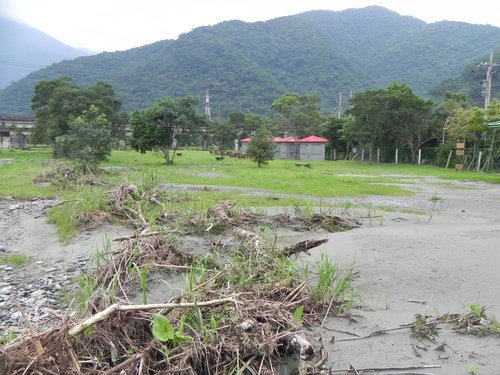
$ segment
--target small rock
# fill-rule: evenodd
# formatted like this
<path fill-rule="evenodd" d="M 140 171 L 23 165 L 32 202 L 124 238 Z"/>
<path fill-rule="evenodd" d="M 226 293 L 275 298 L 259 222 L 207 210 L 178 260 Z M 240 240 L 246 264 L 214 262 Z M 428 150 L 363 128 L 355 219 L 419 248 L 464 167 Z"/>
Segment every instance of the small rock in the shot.
<path fill-rule="evenodd" d="M 12 271 L 13 269 L 13 267 L 8 266 L 3 269 L 6 271 Z"/>
<path fill-rule="evenodd" d="M 45 262 L 41 261 L 36 261 L 37 266 L 38 265 L 41 265 Z"/>
<path fill-rule="evenodd" d="M 21 208 L 21 205 L 19 204 L 16 204 L 9 206 L 9 210 L 12 211 L 17 210 Z"/>
<path fill-rule="evenodd" d="M 31 293 L 31 297 L 37 298 L 43 296 L 45 293 L 45 291 L 41 290 L 37 290 Z"/>
<path fill-rule="evenodd" d="M 12 286 L 9 286 L 5 287 L 1 289 L 0 290 L 0 295 L 10 295 L 12 288 Z"/>
<path fill-rule="evenodd" d="M 22 315 L 21 312 L 17 311 L 15 312 L 14 313 L 10 315 L 9 319 L 13 321 L 16 321 L 20 319 Z"/>

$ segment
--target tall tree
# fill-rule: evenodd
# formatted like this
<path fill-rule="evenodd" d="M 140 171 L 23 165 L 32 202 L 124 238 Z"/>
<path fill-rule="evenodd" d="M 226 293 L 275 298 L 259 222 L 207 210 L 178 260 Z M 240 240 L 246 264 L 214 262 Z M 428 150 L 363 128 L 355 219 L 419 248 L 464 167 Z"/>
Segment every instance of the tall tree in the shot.
<path fill-rule="evenodd" d="M 387 95 L 386 104 L 384 111 L 388 116 L 388 120 L 391 125 L 396 142 L 407 146 L 410 150 L 412 161 L 416 160 L 417 149 L 436 136 L 430 131 L 430 123 L 429 118 L 432 108 L 432 101 L 423 99 L 417 96 L 407 84 L 391 84 L 386 91 Z"/>
<path fill-rule="evenodd" d="M 321 98 L 317 95 L 301 95 L 293 93 L 286 93 L 272 103 L 271 108 L 279 113 L 282 117 L 283 122 L 281 132 L 300 137 L 319 133 L 321 125 L 325 120 L 320 111 Z"/>
<path fill-rule="evenodd" d="M 56 155 L 75 160 L 83 166 L 93 169 L 101 162 L 107 159 L 111 152 L 112 148 L 112 125 L 96 106 L 91 105 L 89 110 L 83 112 L 83 114 L 71 120 L 68 124 L 69 129 L 67 133 L 56 137 L 55 142 Z"/>
<path fill-rule="evenodd" d="M 70 128 L 69 123 L 75 118 L 81 115 L 93 105 L 98 109 L 100 113 L 105 115 L 112 125 L 112 132 L 114 136 L 119 134 L 120 122 L 121 118 L 118 113 L 121 107 L 121 102 L 115 97 L 113 89 L 108 83 L 100 82 L 86 88 L 81 88 L 77 85 L 68 77 L 61 77 L 56 79 L 38 82 L 35 87 L 34 95 L 32 99 L 32 108 L 35 112 L 35 118 L 34 141 L 40 143 L 53 144 L 58 136 L 66 135 Z"/>
<path fill-rule="evenodd" d="M 432 101 L 424 100 L 415 95 L 410 87 L 404 84 L 394 84 L 385 89 L 370 90 L 356 94 L 350 101 L 351 107 L 349 113 L 354 116 L 354 120 L 346 129 L 346 133 L 362 143 L 367 143 L 372 149 L 375 144 L 379 146 L 394 146 L 403 145 L 409 147 L 412 159 L 415 160 L 417 149 L 430 139 L 436 137 L 430 133 L 430 126 L 429 115 L 432 108 Z"/>
<path fill-rule="evenodd" d="M 186 96 L 178 99 L 166 97 L 161 100 L 156 104 L 142 111 L 135 111 L 131 116 L 132 133 L 131 146 L 137 151 L 143 153 L 157 149 L 161 150 L 164 156 L 166 164 L 172 164 L 175 154 L 170 158 L 170 151 L 181 144 L 183 139 L 199 130 L 206 127 L 207 123 L 205 116 L 197 111 L 198 101 L 196 97 L 192 96 Z"/>

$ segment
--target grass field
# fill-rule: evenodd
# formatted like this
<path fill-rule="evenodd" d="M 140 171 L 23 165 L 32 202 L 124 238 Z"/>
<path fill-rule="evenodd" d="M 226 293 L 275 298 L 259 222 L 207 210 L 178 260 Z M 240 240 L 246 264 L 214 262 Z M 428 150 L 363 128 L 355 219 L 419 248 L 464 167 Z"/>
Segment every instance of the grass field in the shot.
<path fill-rule="evenodd" d="M 114 151 L 110 159 L 101 167 L 123 167 L 124 169 L 102 170 L 102 177 L 111 182 L 119 182 L 125 178 L 132 183 L 137 183 L 147 177 L 163 183 L 176 183 L 244 187 L 262 189 L 270 192 L 322 197 L 331 197 L 373 195 L 403 195 L 411 193 L 395 186 L 379 185 L 404 180 L 412 176 L 434 176 L 446 179 L 478 180 L 494 183 L 500 183 L 500 175 L 471 172 L 458 172 L 452 169 L 446 169 L 429 166 L 382 164 L 372 164 L 353 161 L 336 161 L 310 162 L 311 168 L 297 167 L 293 160 L 275 160 L 270 162 L 268 166 L 259 169 L 253 161 L 228 158 L 218 161 L 206 151 L 183 151 L 183 156 L 177 156 L 173 166 L 164 166 L 162 154 L 158 152 L 142 154 L 131 151 Z M 69 193 L 55 191 L 52 187 L 36 185 L 32 180 L 43 171 L 52 154 L 50 150 L 24 151 L 7 151 L 1 150 L 0 159 L 13 159 L 8 163 L 0 165 L 0 196 L 13 196 L 21 198 L 40 197 L 50 197 Z"/>

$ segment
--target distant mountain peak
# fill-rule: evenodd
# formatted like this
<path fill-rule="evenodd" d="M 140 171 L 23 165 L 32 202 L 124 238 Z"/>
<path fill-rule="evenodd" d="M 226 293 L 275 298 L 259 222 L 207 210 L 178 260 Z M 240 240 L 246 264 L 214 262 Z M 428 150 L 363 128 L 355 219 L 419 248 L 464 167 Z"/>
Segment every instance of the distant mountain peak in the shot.
<path fill-rule="evenodd" d="M 79 50 L 69 46 L 59 41 L 45 33 L 15 20 L 0 16 L 0 45 L 3 51 L 0 63 L 0 89 L 15 81 L 24 77 L 30 73 L 57 62 L 67 59 L 72 59 L 79 56 L 84 56 L 91 55 L 91 53 Z"/>
<path fill-rule="evenodd" d="M 58 63 L 32 73 L 25 78 L 0 91 L 0 112 L 29 113 L 33 88 L 38 80 L 69 76 L 79 85 L 89 85 L 101 80 L 111 83 L 127 111 L 146 107 L 165 96 L 202 95 L 209 87 L 213 106 L 220 106 L 224 116 L 240 109 L 244 112 L 269 113 L 272 101 L 287 92 L 320 94 L 326 111 L 334 112 L 340 91 L 347 95 L 351 92 L 387 86 L 393 82 L 407 83 L 420 95 L 425 95 L 441 81 L 459 74 L 469 62 L 500 45 L 500 28 L 462 23 L 427 23 L 413 17 L 400 15 L 379 5 L 336 12 L 317 10 L 260 22 L 226 21 L 213 26 L 203 26 L 181 35 L 175 40 L 165 40 L 125 51 L 105 53 Z"/>

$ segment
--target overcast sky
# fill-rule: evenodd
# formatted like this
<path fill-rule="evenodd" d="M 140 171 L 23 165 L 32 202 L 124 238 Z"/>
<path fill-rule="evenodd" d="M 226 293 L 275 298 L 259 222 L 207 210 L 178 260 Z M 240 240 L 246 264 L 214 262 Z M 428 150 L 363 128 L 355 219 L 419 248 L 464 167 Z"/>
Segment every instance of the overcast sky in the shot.
<path fill-rule="evenodd" d="M 266 20 L 310 10 L 323 9 L 336 11 L 351 8 L 359 8 L 371 5 L 380 5 L 404 15 L 410 15 L 430 23 L 443 20 L 460 21 L 478 24 L 489 24 L 500 27 L 499 5 L 497 1 L 489 0 L 462 1 L 458 0 L 319 0 L 251 0 L 244 1 L 232 0 L 89 0 L 0 0 L 0 14 L 34 27 L 73 47 L 86 48 L 96 51 L 111 51 L 127 49 L 165 39 L 176 39 L 179 34 L 187 32 L 199 26 L 212 25 L 225 20 L 237 19 L 245 21 L 253 21 Z"/>

